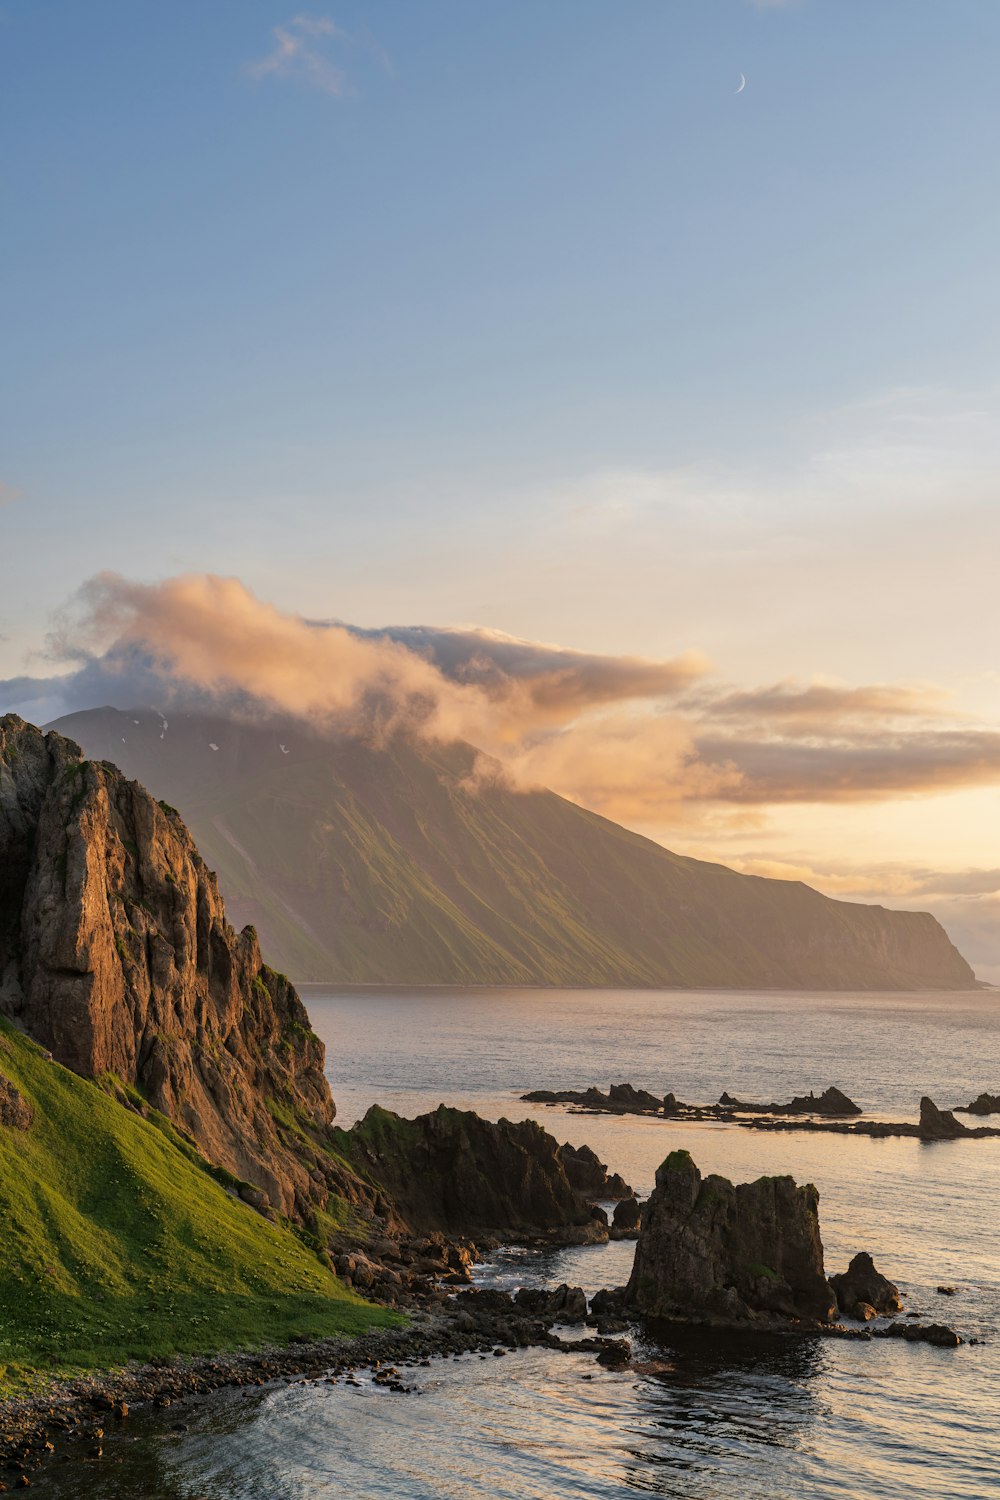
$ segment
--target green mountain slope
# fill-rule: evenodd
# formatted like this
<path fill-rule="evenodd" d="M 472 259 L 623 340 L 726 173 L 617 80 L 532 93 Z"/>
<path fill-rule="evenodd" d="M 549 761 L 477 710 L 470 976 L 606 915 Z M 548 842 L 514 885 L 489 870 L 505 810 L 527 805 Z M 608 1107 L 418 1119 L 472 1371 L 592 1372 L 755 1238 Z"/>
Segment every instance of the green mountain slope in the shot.
<path fill-rule="evenodd" d="M 202 1353 L 288 1341 L 295 1333 L 318 1337 L 356 1331 L 398 1320 L 388 1310 L 363 1304 L 288 1228 L 267 1221 L 231 1195 L 161 1116 L 141 1117 L 91 1083 L 48 1059 L 39 1047 L 0 1019 L 0 1076 L 13 1084 L 34 1115 L 27 1130 L 0 1123 L 0 1393 L 33 1385 L 48 1377 L 176 1353 Z"/>
<path fill-rule="evenodd" d="M 472 782 L 475 753 L 469 747 L 417 745 L 398 739 L 378 749 L 355 740 L 323 740 L 289 724 L 241 725 L 208 716 L 102 709 L 67 716 L 55 725 L 94 757 L 110 759 L 180 809 L 205 855 L 216 868 L 232 915 L 257 926 L 267 952 L 298 979 L 378 983 L 465 983 L 848 989 L 967 988 L 975 978 L 934 917 L 832 900 L 799 883 L 759 879 L 677 855 L 555 795 Z"/>

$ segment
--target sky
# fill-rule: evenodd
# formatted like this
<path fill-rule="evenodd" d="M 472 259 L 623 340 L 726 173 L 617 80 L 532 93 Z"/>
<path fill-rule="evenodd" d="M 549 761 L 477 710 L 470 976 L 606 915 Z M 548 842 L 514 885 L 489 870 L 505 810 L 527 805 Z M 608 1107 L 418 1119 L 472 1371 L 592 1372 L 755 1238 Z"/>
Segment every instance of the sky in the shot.
<path fill-rule="evenodd" d="M 835 895 L 934 909 L 984 977 L 1000 981 L 1000 680 L 994 620 L 1000 533 L 1000 97 L 995 82 L 1000 10 L 991 0 L 629 0 L 349 1 L 302 11 L 270 0 L 3 0 L 0 4 L 0 327 L 0 707 L 48 717 L 92 693 L 135 691 L 134 653 L 218 691 L 251 691 L 262 652 L 271 698 L 306 714 L 333 712 L 323 674 L 344 672 L 336 712 L 370 702 L 373 679 L 408 713 L 429 694 L 435 709 L 423 732 L 471 733 L 515 780 L 545 783 L 680 850 L 758 873 L 794 874 Z"/>

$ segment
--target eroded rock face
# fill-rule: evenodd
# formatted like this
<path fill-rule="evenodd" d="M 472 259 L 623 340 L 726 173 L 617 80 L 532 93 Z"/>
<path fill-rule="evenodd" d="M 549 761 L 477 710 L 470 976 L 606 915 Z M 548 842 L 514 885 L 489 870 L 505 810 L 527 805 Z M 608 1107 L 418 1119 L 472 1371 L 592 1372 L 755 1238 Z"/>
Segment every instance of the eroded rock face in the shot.
<path fill-rule="evenodd" d="M 871 1315 L 889 1315 L 900 1311 L 903 1305 L 897 1287 L 877 1270 L 870 1254 L 860 1251 L 852 1259 L 846 1272 L 833 1275 L 830 1280 L 840 1311 L 847 1317 L 868 1321 Z"/>
<path fill-rule="evenodd" d="M 375 1105 L 350 1131 L 336 1131 L 337 1148 L 356 1171 L 379 1185 L 411 1232 L 527 1239 L 548 1238 L 559 1241 L 593 1242 L 607 1239 L 606 1219 L 599 1217 L 570 1182 L 557 1140 L 535 1122 L 485 1121 L 474 1113 L 442 1107 L 409 1121 Z"/>
<path fill-rule="evenodd" d="M 632 1196 L 632 1189 L 618 1173 L 609 1173 L 607 1167 L 588 1145 L 577 1147 L 565 1142 L 559 1149 L 559 1156 L 571 1185 L 579 1194 L 588 1199 L 624 1199 Z"/>
<path fill-rule="evenodd" d="M 767 1177 L 736 1186 L 718 1175 L 703 1178 L 687 1151 L 674 1151 L 657 1170 L 655 1189 L 644 1207 L 632 1273 L 626 1291 L 626 1305 L 637 1313 L 669 1319 L 704 1319 L 736 1325 L 791 1319 L 816 1324 L 834 1318 L 837 1306 L 824 1273 L 818 1217 L 818 1194 L 814 1186 L 797 1186 L 791 1177 Z"/>
<path fill-rule="evenodd" d="M 992 1114 L 1000 1114 L 1000 1094 L 994 1095 L 984 1091 L 967 1105 L 957 1107 L 963 1112 L 984 1116 Z"/>
<path fill-rule="evenodd" d="M 969 1128 L 957 1121 L 953 1112 L 939 1109 L 929 1097 L 923 1096 L 920 1102 L 920 1118 L 918 1132 L 921 1140 L 930 1141 L 953 1139 L 969 1134 Z"/>
<path fill-rule="evenodd" d="M 208 1159 L 255 1185 L 282 1212 L 304 1214 L 328 1192 L 329 1183 L 310 1158 L 310 1139 L 324 1137 L 335 1110 L 323 1072 L 324 1050 L 292 985 L 263 964 L 254 929 L 236 933 L 227 921 L 214 874 L 207 869 L 180 818 L 109 764 L 85 761 L 75 743 L 8 716 L 0 720 L 0 1007 L 62 1063 L 85 1076 L 117 1075 L 185 1131 Z"/>
<path fill-rule="evenodd" d="M 610 1230 L 610 1239 L 633 1239 L 638 1238 L 641 1222 L 641 1207 L 635 1196 L 622 1200 L 616 1205 Z"/>

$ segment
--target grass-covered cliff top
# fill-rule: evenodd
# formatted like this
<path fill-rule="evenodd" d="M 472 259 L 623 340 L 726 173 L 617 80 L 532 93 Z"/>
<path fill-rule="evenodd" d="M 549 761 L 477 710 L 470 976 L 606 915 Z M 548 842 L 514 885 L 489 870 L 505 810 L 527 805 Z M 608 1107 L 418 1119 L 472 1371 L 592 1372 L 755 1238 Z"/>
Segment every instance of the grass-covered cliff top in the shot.
<path fill-rule="evenodd" d="M 143 1119 L 88 1081 L 49 1061 L 36 1045 L 0 1020 L 0 1073 L 14 1084 L 34 1114 L 27 1131 L 0 1124 L 0 1395 L 42 1384 L 45 1379 L 174 1354 L 202 1354 L 366 1330 L 399 1321 L 398 1314 L 366 1304 L 346 1288 L 288 1228 L 266 1221 L 229 1194 L 160 1118 Z"/>

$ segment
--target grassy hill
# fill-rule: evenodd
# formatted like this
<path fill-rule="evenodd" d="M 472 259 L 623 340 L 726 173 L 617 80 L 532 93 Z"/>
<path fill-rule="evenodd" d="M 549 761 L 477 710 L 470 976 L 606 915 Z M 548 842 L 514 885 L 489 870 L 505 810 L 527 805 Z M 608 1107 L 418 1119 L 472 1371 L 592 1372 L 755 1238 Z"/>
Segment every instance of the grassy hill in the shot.
<path fill-rule="evenodd" d="M 800 883 L 760 879 L 684 857 L 546 791 L 523 793 L 469 781 L 475 754 L 469 747 L 420 745 L 397 739 L 379 749 L 352 739 L 323 740 L 291 724 L 238 725 L 216 717 L 99 709 L 67 716 L 55 725 L 93 757 L 111 759 L 182 812 L 206 858 L 217 870 L 232 918 L 257 925 L 265 951 L 298 979 L 377 983 L 507 984 L 853 989 L 968 988 L 975 977 L 932 916 L 832 900 Z"/>
<path fill-rule="evenodd" d="M 95 1084 L 50 1061 L 35 1044 L 0 1020 L 0 1073 L 12 1082 L 34 1112 L 27 1131 L 0 1125 L 0 1395 L 37 1385 L 45 1378 L 178 1353 L 206 1353 L 285 1342 L 297 1334 L 318 1338 L 399 1321 L 395 1313 L 366 1304 L 349 1292 L 289 1228 L 268 1222 L 232 1196 L 161 1116 L 139 1117 Z"/>

